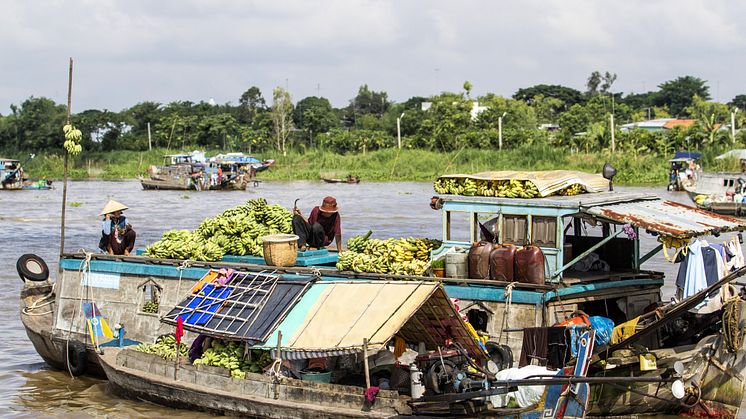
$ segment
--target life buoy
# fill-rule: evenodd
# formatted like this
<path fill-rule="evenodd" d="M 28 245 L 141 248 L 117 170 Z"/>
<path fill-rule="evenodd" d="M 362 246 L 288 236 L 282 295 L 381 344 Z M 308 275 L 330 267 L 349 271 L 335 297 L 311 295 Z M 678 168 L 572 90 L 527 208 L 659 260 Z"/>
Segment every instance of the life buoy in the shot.
<path fill-rule="evenodd" d="M 46 281 L 49 277 L 49 268 L 42 258 L 34 254 L 23 254 L 17 261 L 16 265 L 19 276 L 25 282 L 26 280 L 35 281 Z"/>
<path fill-rule="evenodd" d="M 72 375 L 77 376 L 83 375 L 87 370 L 87 357 L 85 345 L 80 342 L 71 340 L 67 342 L 66 347 L 67 345 L 67 366 Z"/>

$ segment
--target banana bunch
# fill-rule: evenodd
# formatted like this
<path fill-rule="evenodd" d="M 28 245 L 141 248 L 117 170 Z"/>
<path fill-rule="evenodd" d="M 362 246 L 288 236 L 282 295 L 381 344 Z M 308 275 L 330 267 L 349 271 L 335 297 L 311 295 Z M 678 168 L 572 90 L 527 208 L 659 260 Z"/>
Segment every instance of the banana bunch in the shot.
<path fill-rule="evenodd" d="M 146 255 L 157 258 L 214 261 L 220 260 L 225 254 L 263 256 L 263 248 L 262 237 L 266 235 L 292 232 L 292 212 L 279 205 L 269 205 L 264 197 L 248 201 L 244 204 L 226 210 L 214 218 L 205 219 L 193 233 L 187 230 L 173 230 L 165 233 L 160 241 L 154 243 L 146 249 Z"/>
<path fill-rule="evenodd" d="M 157 339 L 154 344 L 139 343 L 135 348 L 135 350 L 140 352 L 153 354 L 167 360 L 172 360 L 176 359 L 176 343 L 174 335 L 167 335 Z M 186 344 L 182 343 L 179 346 L 179 356 L 187 356 L 188 352 L 188 348 Z"/>
<path fill-rule="evenodd" d="M 538 189 L 533 182 L 515 179 L 505 180 L 489 180 L 465 178 L 439 178 L 434 184 L 434 190 L 440 194 L 450 194 L 472 196 L 505 197 L 510 198 L 530 198 L 541 197 Z"/>
<path fill-rule="evenodd" d="M 585 192 L 585 188 L 580 184 L 576 183 L 559 191 L 558 194 L 564 196 L 574 196 Z"/>
<path fill-rule="evenodd" d="M 170 230 L 163 234 L 162 239 L 148 246 L 145 251 L 145 255 L 153 258 L 186 260 L 215 261 L 222 259 L 224 253 L 222 248 L 213 240 L 209 239 L 205 239 L 201 236 L 188 230 Z"/>
<path fill-rule="evenodd" d="M 159 309 L 159 302 L 156 300 L 152 300 L 148 302 L 147 302 L 143 305 L 142 312 L 148 313 L 157 314 Z"/>
<path fill-rule="evenodd" d="M 64 147 L 67 152 L 71 155 L 75 155 L 79 154 L 82 150 L 82 145 L 79 143 L 82 139 L 82 132 L 70 124 L 63 125 L 63 130 L 65 138 Z"/>
<path fill-rule="evenodd" d="M 369 238 L 372 234 L 372 232 L 370 229 L 365 235 L 355 236 L 351 238 L 347 241 L 347 249 L 350 251 L 360 253 L 364 252 Z"/>
<path fill-rule="evenodd" d="M 245 356 L 246 349 L 244 342 L 239 343 L 232 341 L 227 342 L 215 339 L 211 343 L 211 347 L 206 350 L 201 357 L 194 361 L 192 365 L 207 365 L 221 367 L 229 369 L 232 377 L 240 379 L 245 379 L 247 372 L 259 373 L 268 365 L 273 361 L 270 356 L 268 351 L 256 350 L 250 350 L 250 356 Z"/>
<path fill-rule="evenodd" d="M 340 253 L 337 265 L 338 270 L 345 271 L 406 275 L 423 275 L 429 267 L 429 259 L 431 250 L 442 245 L 439 241 L 422 238 L 410 238 L 390 239 L 385 240 L 377 239 L 368 239 L 365 247 L 360 253 L 352 250 Z"/>

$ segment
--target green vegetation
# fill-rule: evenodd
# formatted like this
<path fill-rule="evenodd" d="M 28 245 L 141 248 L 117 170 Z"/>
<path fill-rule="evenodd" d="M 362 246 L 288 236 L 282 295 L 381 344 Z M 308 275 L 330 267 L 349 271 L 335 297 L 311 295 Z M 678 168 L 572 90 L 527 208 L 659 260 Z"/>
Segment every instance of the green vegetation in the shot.
<path fill-rule="evenodd" d="M 735 112 L 733 108 L 746 106 L 746 95 L 737 95 L 729 104 L 710 102 L 708 82 L 690 75 L 662 82 L 655 91 L 626 94 L 614 91 L 616 73 L 594 71 L 586 81 L 585 92 L 566 86 L 541 84 L 518 89 L 511 98 L 489 93 L 477 96 L 472 83 L 466 80 L 457 92 L 444 92 L 428 97 L 413 97 L 397 104 L 389 99 L 388 93 L 362 85 L 346 107 L 334 108 L 327 98 L 310 96 L 294 102 L 289 92 L 279 87 L 272 90 L 271 103 L 266 102 L 259 88 L 253 86 L 238 96 L 238 104 L 213 105 L 203 102 L 176 101 L 169 103 L 143 102 L 118 112 L 90 109 L 72 115 L 72 122 L 82 135 L 78 136 L 83 153 L 72 157 L 70 178 L 130 179 L 145 172 L 148 166 L 161 164 L 166 151 L 203 149 L 211 153 L 240 151 L 278 160 L 275 168 L 259 176 L 271 179 L 317 179 L 321 172 L 332 172 L 356 175 L 367 181 L 410 180 L 431 181 L 441 174 L 507 169 L 576 169 L 596 172 L 607 160 L 619 168 L 618 182 L 624 184 L 652 184 L 667 182 L 667 160 L 678 150 L 706 151 L 703 167 L 709 169 L 737 168 L 734 162 L 712 161 L 715 153 L 746 145 L 746 130 L 730 129 L 732 117 L 736 128 L 746 123 L 746 112 Z M 39 156 L 25 167 L 35 177 L 62 178 L 65 108 L 49 99 L 30 97 L 18 106 L 11 105 L 12 114 L 0 115 L 0 152 L 14 158 L 33 152 Z M 687 118 L 669 129 L 650 130 L 620 126 L 653 118 Z"/>
<path fill-rule="evenodd" d="M 383 149 L 363 154 L 338 154 L 326 151 L 314 150 L 306 152 L 292 151 L 285 156 L 280 153 L 266 153 L 264 157 L 277 159 L 275 166 L 258 175 L 261 179 L 278 180 L 318 180 L 321 172 L 358 175 L 365 181 L 434 181 L 440 174 L 469 173 L 500 170 L 542 170 L 561 169 L 599 172 L 605 161 L 612 164 L 620 171 L 615 180 L 619 185 L 662 185 L 668 182 L 668 157 L 649 154 L 611 153 L 607 151 L 586 153 L 582 152 L 574 153 L 566 149 L 538 145 L 500 151 L 496 150 L 465 149 L 447 152 L 442 152 L 414 149 Z M 154 150 L 150 152 L 101 152 L 87 154 L 71 161 L 71 179 L 104 179 L 113 180 L 132 179 L 144 173 L 150 164 L 161 164 L 166 150 Z M 28 174 L 35 178 L 45 177 L 58 179 L 62 178 L 62 158 L 58 156 L 43 155 L 38 156 L 26 165 Z M 736 159 L 714 160 L 715 156 L 728 148 L 722 147 L 705 150 L 701 165 L 708 171 L 741 171 Z"/>

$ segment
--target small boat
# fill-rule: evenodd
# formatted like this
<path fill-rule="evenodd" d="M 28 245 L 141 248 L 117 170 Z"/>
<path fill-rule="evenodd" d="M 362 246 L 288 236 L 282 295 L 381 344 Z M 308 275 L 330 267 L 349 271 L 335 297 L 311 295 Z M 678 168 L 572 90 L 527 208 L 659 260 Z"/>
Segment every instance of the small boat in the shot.
<path fill-rule="evenodd" d="M 322 178 L 323 181 L 327 183 L 340 183 L 353 184 L 357 184 L 360 182 L 360 178 L 357 176 L 347 176 L 349 177 L 343 179 L 335 178 Z"/>
<path fill-rule="evenodd" d="M 53 189 L 52 185 L 52 181 L 46 180 L 39 180 L 34 182 L 30 181 L 24 182 L 22 189 L 27 190 L 49 190 Z"/>
<path fill-rule="evenodd" d="M 12 159 L 0 158 L 0 190 L 19 190 L 23 189 L 24 181 L 24 172 L 19 160 Z"/>
<path fill-rule="evenodd" d="M 195 151 L 189 154 L 178 154 L 165 156 L 165 166 L 151 166 L 148 171 L 149 177 L 140 179 L 142 187 L 147 190 L 194 190 L 198 191 L 211 190 L 245 190 L 252 178 L 255 171 L 251 163 L 245 164 L 233 160 L 216 157 L 206 159 L 203 153 Z M 273 164 L 272 160 L 267 166 Z"/>
<path fill-rule="evenodd" d="M 667 188 L 670 191 L 683 191 L 686 185 L 692 185 L 696 180 L 701 171 L 697 162 L 701 157 L 701 153 L 686 151 L 678 151 L 669 162 L 670 166 L 669 179 L 669 184 Z"/>
<path fill-rule="evenodd" d="M 746 173 L 711 172 L 700 174 L 695 184 L 684 185 L 684 189 L 698 208 L 714 212 L 719 214 L 741 216 L 746 215 L 746 202 L 744 202 L 744 195 L 746 192 Z"/>

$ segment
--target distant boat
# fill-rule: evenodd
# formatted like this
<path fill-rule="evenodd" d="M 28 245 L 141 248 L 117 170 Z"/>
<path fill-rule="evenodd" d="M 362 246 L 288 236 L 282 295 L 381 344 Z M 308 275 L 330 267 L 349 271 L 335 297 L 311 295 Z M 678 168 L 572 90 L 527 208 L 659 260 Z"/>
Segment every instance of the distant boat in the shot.
<path fill-rule="evenodd" d="M 337 183 L 356 184 L 360 182 L 360 178 L 357 176 L 349 175 L 343 178 L 342 177 L 338 177 L 333 173 L 323 173 L 319 175 L 322 180 L 327 183 Z"/>
<path fill-rule="evenodd" d="M 711 172 L 713 173 L 701 173 L 694 184 L 688 185 L 684 185 L 684 189 L 698 208 L 705 209 L 720 214 L 742 216 L 746 216 L 746 204 L 744 201 L 746 193 L 746 173 Z"/>

